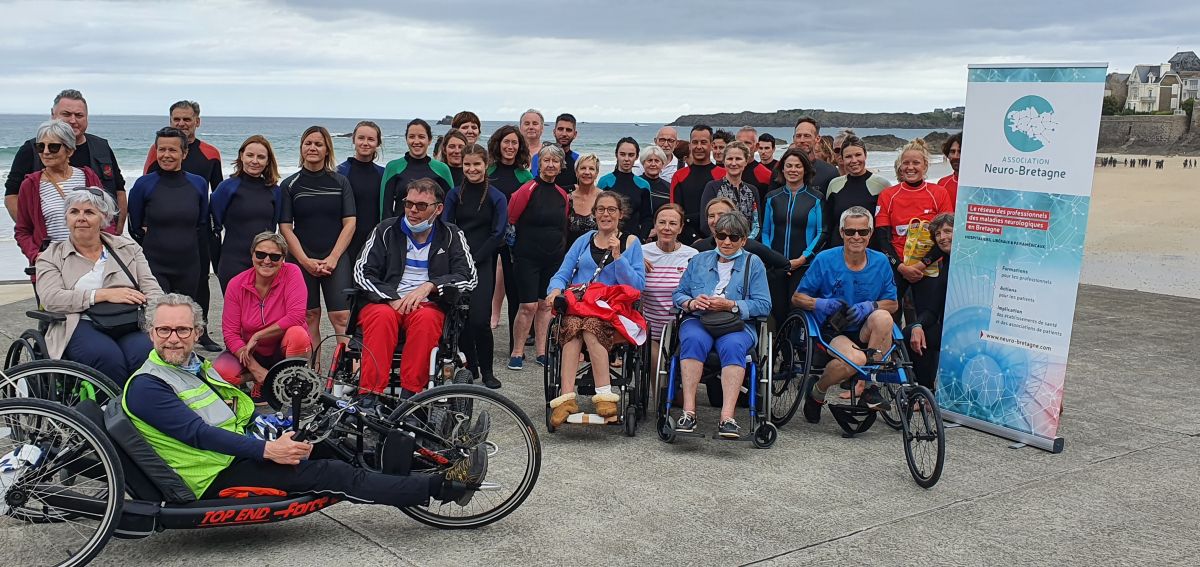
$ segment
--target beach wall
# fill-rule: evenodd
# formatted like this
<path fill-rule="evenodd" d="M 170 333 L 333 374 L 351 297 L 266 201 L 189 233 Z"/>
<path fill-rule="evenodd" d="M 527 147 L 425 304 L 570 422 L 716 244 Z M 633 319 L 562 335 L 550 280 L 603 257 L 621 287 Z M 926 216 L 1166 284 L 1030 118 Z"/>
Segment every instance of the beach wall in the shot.
<path fill-rule="evenodd" d="M 1146 148 L 1163 148 L 1171 146 L 1189 133 L 1189 122 L 1187 115 L 1152 116 L 1139 115 L 1137 116 L 1105 116 L 1101 118 L 1098 147 L 1102 151 L 1113 151 L 1121 149 Z"/>

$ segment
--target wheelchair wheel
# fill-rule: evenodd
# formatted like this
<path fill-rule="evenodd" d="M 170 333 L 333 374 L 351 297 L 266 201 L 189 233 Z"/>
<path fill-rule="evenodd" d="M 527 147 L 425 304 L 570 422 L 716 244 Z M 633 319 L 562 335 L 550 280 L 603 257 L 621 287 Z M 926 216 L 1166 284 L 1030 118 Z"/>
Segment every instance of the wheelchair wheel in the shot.
<path fill-rule="evenodd" d="M 10 345 L 5 359 L 4 368 L 6 370 L 20 364 L 38 360 L 50 359 L 48 349 L 43 334 L 33 329 L 27 329 Z"/>
<path fill-rule="evenodd" d="M 898 392 L 901 387 L 899 384 L 887 383 L 879 384 L 882 398 L 892 406 L 888 411 L 880 412 L 880 416 L 887 425 L 896 431 L 901 430 L 902 422 L 900 408 L 901 403 L 898 398 Z"/>
<path fill-rule="evenodd" d="M 442 529 L 476 528 L 496 521 L 510 514 L 522 504 L 533 489 L 540 471 L 542 452 L 539 438 L 532 422 L 520 408 L 505 397 L 481 386 L 461 384 L 448 384 L 419 394 L 402 403 L 388 418 L 389 422 L 415 434 L 417 449 L 414 455 L 413 471 L 436 474 L 445 470 L 477 445 L 484 445 L 489 455 L 487 474 L 468 506 L 431 501 L 428 505 L 401 509 L 405 514 L 422 523 Z M 429 423 L 426 416 L 441 412 L 459 423 L 454 435 L 444 435 L 442 426 Z M 472 407 L 472 417 L 459 414 L 452 409 L 463 406 L 465 401 Z M 475 425 L 487 423 L 484 431 L 474 431 Z"/>
<path fill-rule="evenodd" d="M 923 386 L 908 386 L 900 396 L 900 401 L 905 418 L 902 422 L 905 456 L 911 475 L 920 487 L 929 488 L 937 483 L 943 470 L 945 454 L 945 441 L 944 428 L 939 408 L 931 392 Z"/>
<path fill-rule="evenodd" d="M 657 367 L 654 372 L 653 383 L 655 394 L 655 413 L 660 423 L 664 418 L 670 379 L 670 366 L 672 362 L 674 346 L 671 342 L 674 336 L 674 324 L 666 324 L 660 338 Z"/>
<path fill-rule="evenodd" d="M 561 316 L 556 316 L 551 321 L 548 332 L 547 349 L 547 363 L 543 370 L 545 401 L 545 423 L 547 432 L 553 433 L 557 430 L 551 423 L 552 410 L 549 403 L 559 395 L 560 383 L 561 361 L 562 357 L 560 347 L 556 339 L 562 320 Z"/>
<path fill-rule="evenodd" d="M 662 441 L 669 444 L 674 442 L 676 435 L 673 423 L 669 416 L 663 415 L 658 418 L 656 426 L 658 438 Z"/>
<path fill-rule="evenodd" d="M 626 374 L 620 401 L 621 405 L 619 409 L 622 420 L 623 430 L 628 437 L 635 437 L 639 417 L 638 399 L 641 395 L 642 388 L 640 384 L 643 380 L 640 375 L 641 365 L 638 354 L 642 347 L 628 346 L 624 348 L 622 372 Z M 635 373 L 630 377 L 628 373 Z"/>
<path fill-rule="evenodd" d="M 793 418 L 803 399 L 801 393 L 808 369 L 808 364 L 805 358 L 808 351 L 807 345 L 798 349 L 793 339 L 798 336 L 803 340 L 807 340 L 806 326 L 804 317 L 792 317 L 780 328 L 773 350 L 773 369 L 774 373 L 772 389 L 773 400 L 769 409 L 771 421 L 777 426 L 783 426 Z"/>
<path fill-rule="evenodd" d="M 762 449 L 770 448 L 774 444 L 778 437 L 778 429 L 775 424 L 768 421 L 764 421 L 754 430 L 752 441 L 755 447 Z"/>
<path fill-rule="evenodd" d="M 14 534 L 3 546 L 9 564 L 27 566 L 59 565 L 70 566 L 86 565 L 101 552 L 111 537 L 120 518 L 124 502 L 124 476 L 116 451 L 103 430 L 75 410 L 51 401 L 32 398 L 0 399 L 0 531 Z M 37 526 L 17 528 L 29 522 Z"/>
<path fill-rule="evenodd" d="M 73 406 L 84 400 L 92 400 L 101 406 L 121 395 L 121 388 L 106 376 L 92 368 L 72 361 L 47 359 L 27 362 L 0 372 L 0 398 L 36 398 L 51 401 L 66 406 Z"/>

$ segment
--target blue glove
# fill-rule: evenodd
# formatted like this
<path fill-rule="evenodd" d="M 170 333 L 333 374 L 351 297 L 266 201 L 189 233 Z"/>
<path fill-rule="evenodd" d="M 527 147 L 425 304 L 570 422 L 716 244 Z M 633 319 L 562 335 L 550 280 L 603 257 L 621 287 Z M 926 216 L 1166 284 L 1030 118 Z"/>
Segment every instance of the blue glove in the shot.
<path fill-rule="evenodd" d="M 843 308 L 845 304 L 841 299 L 833 298 L 816 298 L 813 312 L 818 321 L 826 321 L 830 316 Z"/>
<path fill-rule="evenodd" d="M 860 326 L 865 320 L 875 309 L 875 305 L 873 301 L 863 301 L 855 304 L 851 306 L 847 307 L 848 314 L 854 326 Z"/>

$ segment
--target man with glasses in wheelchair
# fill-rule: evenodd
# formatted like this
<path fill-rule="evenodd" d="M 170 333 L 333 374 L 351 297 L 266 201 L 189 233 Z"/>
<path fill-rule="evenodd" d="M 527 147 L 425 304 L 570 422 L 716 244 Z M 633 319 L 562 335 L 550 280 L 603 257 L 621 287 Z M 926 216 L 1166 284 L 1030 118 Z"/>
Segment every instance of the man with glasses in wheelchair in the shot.
<path fill-rule="evenodd" d="M 792 297 L 792 305 L 797 308 L 812 311 L 823 334 L 830 346 L 859 366 L 879 363 L 874 358 L 887 351 L 892 341 L 893 314 L 898 308 L 895 285 L 889 261 L 883 253 L 866 248 L 874 228 L 872 214 L 863 207 L 854 206 L 846 210 L 840 217 L 839 228 L 844 244 L 821 252 L 816 256 Z M 852 377 L 856 371 L 834 356 L 811 391 L 804 393 L 804 415 L 809 423 L 818 423 L 828 388 Z M 877 387 L 873 386 L 864 391 L 859 404 L 873 410 L 884 411 L 890 409 Z"/>
<path fill-rule="evenodd" d="M 246 435 L 254 421 L 254 405 L 249 396 L 221 379 L 210 364 L 192 353 L 196 342 L 203 332 L 203 317 L 199 306 L 185 295 L 169 294 L 151 300 L 146 313 L 146 323 L 154 348 L 148 361 L 130 378 L 121 401 L 125 415 L 161 460 L 174 471 L 198 499 L 219 499 L 226 490 L 247 487 L 278 490 L 288 493 L 342 493 L 353 501 L 405 507 L 426 505 L 430 499 L 467 505 L 487 471 L 487 452 L 481 444 L 443 473 L 402 475 L 371 472 L 336 459 L 312 458 L 313 445 L 295 439 L 290 431 L 275 439 L 266 440 Z"/>
<path fill-rule="evenodd" d="M 357 315 L 362 328 L 364 353 L 362 359 L 359 401 L 361 409 L 370 410 L 377 406 L 378 396 L 387 389 L 393 352 L 399 341 L 399 333 L 402 328 L 406 336 L 400 362 L 401 398 L 407 398 L 423 390 L 428 381 L 430 357 L 441 336 L 447 308 L 436 303 L 439 299 L 475 289 L 477 277 L 469 246 L 461 230 L 454 225 L 441 220 L 444 196 L 440 185 L 423 177 L 409 184 L 403 204 L 403 216 L 382 220 L 373 230 L 355 264 L 353 273 L 356 286 L 364 291 L 369 302 Z"/>

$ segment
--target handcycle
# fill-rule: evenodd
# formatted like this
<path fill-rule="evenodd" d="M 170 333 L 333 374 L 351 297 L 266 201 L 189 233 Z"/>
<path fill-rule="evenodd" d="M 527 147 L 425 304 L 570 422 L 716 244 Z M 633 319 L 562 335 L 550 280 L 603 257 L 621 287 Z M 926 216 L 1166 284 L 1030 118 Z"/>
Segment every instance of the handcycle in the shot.
<path fill-rule="evenodd" d="M 828 360 L 834 355 L 856 373 L 842 385 L 850 391 L 849 403 L 825 403 L 847 439 L 867 432 L 879 416 L 892 428 L 901 432 L 906 460 L 910 473 L 918 485 L 928 489 L 937 483 L 942 473 L 945 455 L 945 435 L 939 407 L 931 391 L 916 383 L 900 329 L 893 325 L 891 346 L 880 354 L 877 362 L 857 366 L 842 353 L 831 347 L 822 334 L 813 313 L 806 311 L 792 313 L 780 328 L 773 356 L 778 371 L 774 381 L 775 402 L 770 407 L 770 420 L 780 427 L 788 423 L 821 375 Z M 891 408 L 886 411 L 875 411 L 859 405 L 855 385 L 858 381 L 865 381 L 880 388 L 880 393 Z"/>

